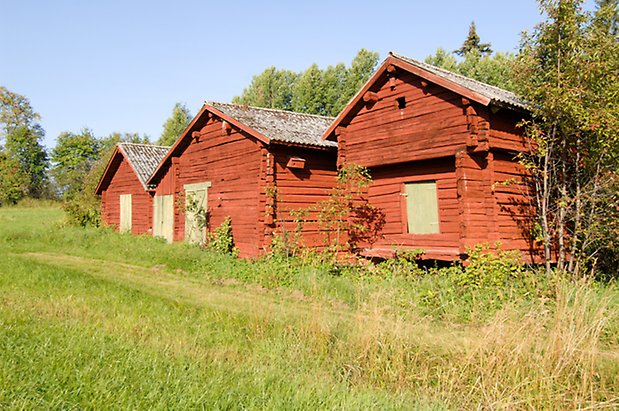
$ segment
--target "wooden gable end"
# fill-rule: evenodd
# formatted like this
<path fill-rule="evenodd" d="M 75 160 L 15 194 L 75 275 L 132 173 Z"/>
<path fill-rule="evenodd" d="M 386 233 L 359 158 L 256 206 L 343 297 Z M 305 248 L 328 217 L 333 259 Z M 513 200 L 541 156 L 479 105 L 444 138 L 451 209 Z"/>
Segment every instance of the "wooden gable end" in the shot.
<path fill-rule="evenodd" d="M 131 232 L 135 234 L 140 234 L 150 232 L 152 225 L 152 195 L 146 191 L 126 158 L 119 153 L 113 160 L 112 167 L 109 168 L 109 182 L 102 186 L 102 203 L 101 207 L 102 219 L 105 224 L 121 227 L 121 198 L 130 198 L 125 196 L 131 195 L 131 208 L 129 216 L 130 220 L 125 221 Z M 127 203 L 124 207 L 128 207 Z"/>
<path fill-rule="evenodd" d="M 162 180 L 163 185 L 175 187 L 171 191 L 177 196 L 187 196 L 186 186 L 198 184 L 209 185 L 204 202 L 207 206 L 207 222 L 206 229 L 212 231 L 220 225 L 226 217 L 230 217 L 232 222 L 232 231 L 235 243 L 243 257 L 257 255 L 262 246 L 262 233 L 259 223 L 265 210 L 260 209 L 261 178 L 264 146 L 258 139 L 238 129 L 216 116 L 211 116 L 206 124 L 198 130 L 193 131 L 190 139 L 186 139 L 186 145 L 173 160 L 172 166 Z M 174 240 L 179 241 L 186 239 L 187 215 L 179 210 L 175 212 L 174 231 Z"/>
<path fill-rule="evenodd" d="M 430 83 L 411 73 L 398 69 L 391 72 L 385 71 L 375 82 L 367 93 L 373 94 L 361 100 L 336 130 L 340 150 L 339 163 L 350 162 L 370 167 L 408 162 L 452 155 L 466 147 L 470 134 L 466 113 L 465 100 L 459 95 L 440 86 Z"/>

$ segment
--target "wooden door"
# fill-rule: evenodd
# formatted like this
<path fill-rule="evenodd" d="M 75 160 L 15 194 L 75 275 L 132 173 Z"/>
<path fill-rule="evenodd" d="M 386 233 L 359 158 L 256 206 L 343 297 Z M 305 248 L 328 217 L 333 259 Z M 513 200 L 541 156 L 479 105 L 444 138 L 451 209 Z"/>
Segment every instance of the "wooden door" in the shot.
<path fill-rule="evenodd" d="M 184 185 L 186 202 L 185 206 L 186 210 L 185 215 L 185 241 L 196 244 L 203 244 L 206 242 L 207 220 L 208 216 L 207 211 L 208 187 L 212 186 L 209 181 L 204 183 L 188 184 Z"/>
<path fill-rule="evenodd" d="M 119 232 L 131 232 L 132 226 L 132 194 L 127 194 L 125 195 L 120 195 L 120 211 Z"/>
<path fill-rule="evenodd" d="M 163 195 L 161 196 L 155 196 L 153 203 L 153 236 L 163 238 L 169 243 L 173 242 L 174 226 L 174 195 Z"/>

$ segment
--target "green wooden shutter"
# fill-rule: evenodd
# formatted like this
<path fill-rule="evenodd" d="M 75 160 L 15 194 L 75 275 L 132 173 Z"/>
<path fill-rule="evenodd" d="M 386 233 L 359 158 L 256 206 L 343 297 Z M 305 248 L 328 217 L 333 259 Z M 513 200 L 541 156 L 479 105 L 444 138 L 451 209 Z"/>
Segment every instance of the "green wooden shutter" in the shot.
<path fill-rule="evenodd" d="M 431 234 L 440 232 L 438 210 L 438 201 L 436 185 L 435 181 L 408 183 L 405 186 L 407 219 L 408 221 L 408 232 L 414 234 Z"/>
<path fill-rule="evenodd" d="M 120 195 L 120 213 L 119 230 L 122 232 L 131 232 L 132 226 L 132 194 L 127 194 L 125 195 Z"/>

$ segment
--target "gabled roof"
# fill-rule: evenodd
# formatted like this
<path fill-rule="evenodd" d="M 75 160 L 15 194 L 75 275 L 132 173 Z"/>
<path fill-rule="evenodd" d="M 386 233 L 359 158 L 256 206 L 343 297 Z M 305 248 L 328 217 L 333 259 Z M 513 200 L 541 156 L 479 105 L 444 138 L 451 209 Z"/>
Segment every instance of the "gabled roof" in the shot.
<path fill-rule="evenodd" d="M 279 144 L 322 149 L 337 149 L 337 143 L 323 140 L 322 135 L 335 118 L 330 117 L 279 110 L 216 102 L 205 102 L 199 113 L 193 119 L 152 174 L 147 183 L 151 183 L 160 173 L 169 159 L 186 145 L 185 140 L 190 139 L 193 131 L 197 131 L 205 124 L 209 117 L 209 113 L 228 123 L 232 126 L 252 136 L 266 145 L 273 144 Z"/>
<path fill-rule="evenodd" d="M 98 184 L 96 191 L 97 195 L 102 191 L 104 182 L 111 180 L 112 174 L 116 171 L 112 165 L 121 163 L 113 161 L 122 155 L 128 162 L 145 190 L 152 190 L 153 188 L 146 183 L 158 166 L 171 147 L 146 144 L 126 143 L 118 143 Z"/>
<path fill-rule="evenodd" d="M 321 136 L 335 118 L 330 117 L 292 112 L 288 111 L 214 102 L 208 102 L 207 104 L 232 119 L 247 126 L 259 133 L 271 142 L 288 143 L 321 147 L 338 147 L 335 143 L 323 141 Z"/>
<path fill-rule="evenodd" d="M 437 84 L 462 96 L 485 106 L 497 106 L 519 111 L 528 111 L 528 105 L 526 101 L 509 91 L 472 79 L 429 64 L 391 52 L 377 70 L 361 89 L 350 101 L 326 131 L 323 135 L 323 139 L 329 138 L 342 121 L 351 115 L 351 111 L 360 103 L 364 95 L 389 68 L 393 66 L 416 75 L 430 82 Z"/>
<path fill-rule="evenodd" d="M 509 91 L 472 79 L 426 63 L 391 52 L 390 53 L 391 56 L 442 78 L 453 83 L 461 86 L 486 97 L 490 100 L 489 104 L 504 105 L 515 107 L 527 110 L 527 105 L 526 101 L 515 94 Z"/>

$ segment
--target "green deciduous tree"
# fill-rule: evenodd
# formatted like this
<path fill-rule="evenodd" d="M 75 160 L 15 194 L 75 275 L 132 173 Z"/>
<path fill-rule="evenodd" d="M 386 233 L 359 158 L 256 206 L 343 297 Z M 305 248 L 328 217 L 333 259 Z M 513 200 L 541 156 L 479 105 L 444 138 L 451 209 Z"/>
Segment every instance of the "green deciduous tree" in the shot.
<path fill-rule="evenodd" d="M 34 111 L 28 99 L 5 88 L 0 86 L 0 142 L 4 143 L 3 149 L 6 155 L 18 162 L 22 173 L 27 175 L 28 185 L 28 195 L 39 197 L 44 193 L 47 181 L 46 176 L 46 171 L 49 163 L 46 151 L 41 142 L 44 136 L 44 131 L 38 122 L 40 118 L 39 114 Z"/>
<path fill-rule="evenodd" d="M 100 141 L 95 137 L 91 130 L 84 128 L 78 133 L 64 132 L 57 138 L 56 145 L 52 151 L 51 157 L 53 165 L 51 173 L 60 192 L 66 200 L 75 196 L 82 188 L 85 176 L 91 168 L 93 163 L 100 156 L 101 146 Z"/>
<path fill-rule="evenodd" d="M 0 206 L 8 204 L 15 204 L 28 193 L 29 183 L 28 175 L 22 172 L 20 163 L 7 154 L 6 152 L 0 151 Z"/>
<path fill-rule="evenodd" d="M 68 139 L 64 146 L 78 146 L 66 151 L 74 150 L 86 154 L 76 163 L 80 168 L 84 169 L 89 165 L 86 171 L 79 176 L 79 181 L 76 181 L 76 188 L 70 196 L 66 196 L 66 200 L 63 206 L 69 222 L 76 225 L 85 226 L 89 225 L 96 226 L 100 225 L 100 198 L 95 193 L 96 188 L 112 154 L 117 144 L 121 142 L 128 142 L 142 144 L 149 144 L 149 138 L 135 133 L 123 133 L 115 132 L 104 138 L 94 140 L 97 150 L 93 158 L 90 151 L 81 151 L 78 147 L 88 147 L 92 142 L 92 133 L 85 128 L 80 134 L 82 138 Z"/>
<path fill-rule="evenodd" d="M 378 53 L 361 49 L 351 63 L 350 68 L 341 63 L 323 70 L 313 63 L 308 69 L 298 73 L 286 70 L 279 70 L 274 67 L 270 67 L 252 79 L 251 83 L 240 95 L 233 98 L 232 103 L 287 110 L 306 113 L 333 116 L 337 115 L 351 98 L 355 95 L 372 74 L 378 62 Z"/>
<path fill-rule="evenodd" d="M 280 70 L 271 66 L 258 75 L 254 76 L 249 86 L 245 89 L 241 95 L 233 98 L 232 102 L 236 104 L 244 104 L 261 107 L 278 109 L 291 110 L 292 108 L 293 87 L 299 76 L 297 73 L 287 70 Z"/>
<path fill-rule="evenodd" d="M 430 55 L 425 58 L 425 62 L 432 65 L 457 73 L 458 71 L 458 62 L 456 58 L 453 53 L 447 52 L 444 48 L 439 47 L 433 55 Z"/>
<path fill-rule="evenodd" d="M 185 105 L 180 103 L 176 103 L 172 111 L 172 115 L 167 119 L 163 126 L 163 131 L 157 143 L 157 144 L 167 146 L 173 145 L 192 120 L 191 114 Z"/>
<path fill-rule="evenodd" d="M 470 28 L 469 35 L 461 48 L 452 53 L 448 52 L 442 48 L 438 48 L 434 54 L 426 57 L 425 62 L 433 65 L 476 80 L 512 91 L 516 90 L 513 78 L 512 68 L 515 57 L 512 53 L 503 53 L 499 52 L 492 54 L 490 47 L 490 43 L 480 43 L 480 39 L 476 32 L 474 23 L 472 23 Z"/>
<path fill-rule="evenodd" d="M 325 114 L 325 99 L 324 95 L 325 91 L 323 87 L 323 73 L 320 69 L 317 64 L 312 64 L 309 68 L 300 75 L 293 88 L 292 110 L 298 112 L 316 114 Z"/>
<path fill-rule="evenodd" d="M 559 267 L 577 275 L 584 266 L 596 266 L 614 275 L 619 275 L 619 246 L 617 240 L 619 229 L 618 169 L 619 164 L 619 45 L 613 20 L 617 12 L 617 1 L 600 1 L 594 14 L 583 12 L 581 0 L 540 0 L 540 9 L 548 18 L 537 26 L 531 35 L 524 36 L 516 67 L 520 90 L 523 96 L 531 102 L 532 120 L 526 124 L 528 134 L 534 142 L 531 156 L 526 159 L 526 165 L 532 173 L 537 191 L 536 201 L 539 213 L 539 225 L 548 269 L 555 256 Z"/>

